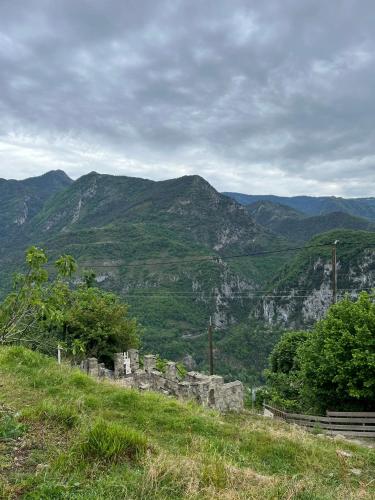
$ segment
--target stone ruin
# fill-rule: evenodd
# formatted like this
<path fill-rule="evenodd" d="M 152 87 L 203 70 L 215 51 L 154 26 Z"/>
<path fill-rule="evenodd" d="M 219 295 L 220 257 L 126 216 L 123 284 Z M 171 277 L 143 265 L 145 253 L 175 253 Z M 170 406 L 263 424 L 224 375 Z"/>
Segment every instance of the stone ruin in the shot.
<path fill-rule="evenodd" d="M 134 348 L 125 353 L 117 353 L 114 357 L 114 370 L 109 370 L 95 358 L 89 358 L 81 363 L 81 369 L 89 375 L 102 379 L 107 378 L 114 379 L 116 383 L 124 387 L 160 392 L 185 401 L 193 400 L 206 407 L 217 409 L 222 412 L 231 411 L 242 411 L 244 404 L 244 390 L 243 385 L 239 380 L 225 384 L 222 376 L 214 375 L 209 376 L 195 371 L 188 372 L 183 380 L 179 380 L 177 366 L 175 362 L 168 362 L 164 374 L 156 369 L 157 356 L 153 355 L 145 355 L 143 361 L 143 369 L 139 366 L 139 351 Z"/>

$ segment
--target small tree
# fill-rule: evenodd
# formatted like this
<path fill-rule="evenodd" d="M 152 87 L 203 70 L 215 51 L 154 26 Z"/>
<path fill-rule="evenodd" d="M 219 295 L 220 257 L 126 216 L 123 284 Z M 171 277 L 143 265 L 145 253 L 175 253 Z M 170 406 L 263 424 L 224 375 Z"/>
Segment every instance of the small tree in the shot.
<path fill-rule="evenodd" d="M 292 331 L 284 334 L 271 353 L 269 360 L 269 369 L 265 370 L 265 374 L 267 383 L 266 394 L 260 393 L 260 396 L 268 397 L 271 402 L 277 406 L 285 409 L 298 411 L 300 408 L 299 394 L 301 389 L 300 368 L 298 354 L 298 348 L 305 342 L 310 333 L 303 331 Z"/>
<path fill-rule="evenodd" d="M 73 345 L 79 340 L 85 347 L 85 355 L 90 356 L 95 356 L 102 362 L 111 365 L 113 361 L 113 353 L 121 351 L 125 351 L 139 346 L 140 327 L 135 319 L 129 317 L 127 305 L 121 302 L 119 298 L 114 294 L 83 284 L 69 294 L 68 299 L 65 303 L 64 311 L 63 328 L 60 329 L 59 337 L 68 345 Z"/>
<path fill-rule="evenodd" d="M 299 348 L 298 355 L 302 385 L 301 393 L 305 407 L 317 412 L 323 412 L 327 409 L 338 410 L 375 410 L 375 310 L 374 295 L 362 292 L 357 300 L 353 301 L 348 297 L 330 308 L 325 318 L 317 324 L 311 336 Z"/>
<path fill-rule="evenodd" d="M 77 268 L 74 258 L 68 255 L 61 256 L 55 263 L 56 277 L 51 280 L 46 269 L 47 257 L 44 251 L 32 246 L 26 254 L 27 273 L 17 274 L 14 283 L 14 291 L 8 295 L 0 307 L 0 344 L 22 343 L 48 353 L 54 352 L 59 344 L 65 348 L 76 361 L 86 355 L 94 356 L 107 363 L 112 363 L 114 352 L 138 346 L 140 329 L 135 319 L 129 318 L 127 305 L 121 302 L 117 296 L 94 287 L 95 279 L 93 272 L 84 273 L 83 284 L 72 290 L 68 282 Z"/>
<path fill-rule="evenodd" d="M 51 344 L 50 339 L 46 338 L 45 331 L 40 329 L 41 321 L 46 319 L 56 322 L 62 319 L 57 292 L 62 289 L 61 279 L 71 274 L 75 268 L 74 260 L 69 256 L 63 256 L 55 262 L 57 274 L 56 280 L 50 282 L 48 273 L 44 266 L 47 262 L 47 256 L 43 250 L 33 246 L 26 251 L 26 259 L 27 271 L 23 274 L 19 273 L 14 276 L 14 289 L 0 305 L 0 344 L 24 343 L 32 347 L 43 345 L 45 347 Z"/>

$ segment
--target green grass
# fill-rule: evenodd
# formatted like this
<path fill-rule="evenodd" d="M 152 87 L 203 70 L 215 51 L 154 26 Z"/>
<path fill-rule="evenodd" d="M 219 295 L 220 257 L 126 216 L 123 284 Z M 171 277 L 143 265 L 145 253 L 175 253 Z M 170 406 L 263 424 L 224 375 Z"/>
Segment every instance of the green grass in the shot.
<path fill-rule="evenodd" d="M 375 498 L 375 451 L 347 442 L 341 442 L 309 434 L 298 428 L 248 413 L 223 415 L 202 408 L 192 403 L 185 404 L 156 393 L 141 393 L 119 387 L 109 382 L 100 383 L 71 368 L 57 365 L 54 360 L 19 347 L 0 348 L 0 407 L 9 408 L 8 414 L 23 426 L 23 433 L 12 441 L 0 439 L 0 498 L 51 499 L 214 499 L 298 499 Z M 350 452 L 348 458 L 337 454 L 338 449 Z M 362 470 L 359 477 L 350 472 L 353 468 Z"/>

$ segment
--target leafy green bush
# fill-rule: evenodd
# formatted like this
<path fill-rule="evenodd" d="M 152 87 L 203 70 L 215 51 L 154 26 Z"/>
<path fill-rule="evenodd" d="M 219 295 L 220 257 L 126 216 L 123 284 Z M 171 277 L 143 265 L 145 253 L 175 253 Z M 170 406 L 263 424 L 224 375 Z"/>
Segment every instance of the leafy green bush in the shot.
<path fill-rule="evenodd" d="M 301 346 L 298 351 L 298 357 L 300 365 L 301 395 L 305 407 L 317 412 L 323 412 L 327 409 L 336 410 L 373 411 L 375 407 L 375 305 L 374 296 L 363 291 L 357 300 L 353 301 L 347 297 L 330 308 L 325 318 L 316 325 L 311 335 Z"/>
<path fill-rule="evenodd" d="M 347 297 L 329 309 L 325 318 L 317 323 L 311 332 L 291 332 L 284 335 L 274 349 L 270 357 L 270 367 L 266 372 L 268 396 L 273 404 L 286 409 L 316 413 L 324 413 L 328 410 L 372 411 L 375 407 L 375 308 L 374 295 L 362 292 L 357 300 L 353 301 Z"/>
<path fill-rule="evenodd" d="M 125 459 L 136 461 L 143 457 L 147 449 L 147 439 L 141 434 L 135 430 L 125 426 L 114 423 L 108 423 L 101 419 L 97 419 L 87 432 L 81 446 L 81 450 L 84 457 L 96 459 L 100 461 L 111 462 L 119 462 Z"/>

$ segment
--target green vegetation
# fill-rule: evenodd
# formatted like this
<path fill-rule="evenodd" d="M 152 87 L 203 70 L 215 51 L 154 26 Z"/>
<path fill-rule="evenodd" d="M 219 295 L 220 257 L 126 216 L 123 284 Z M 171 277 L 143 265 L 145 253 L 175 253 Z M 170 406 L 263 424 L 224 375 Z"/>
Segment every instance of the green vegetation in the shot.
<path fill-rule="evenodd" d="M 374 498 L 375 452 L 351 443 L 311 435 L 301 429 L 248 413 L 223 416 L 193 404 L 184 404 L 159 394 L 141 393 L 117 387 L 108 382 L 100 383 L 73 369 L 59 365 L 52 359 L 21 347 L 1 347 L 0 352 L 0 405 L 7 405 L 25 429 L 18 441 L 0 440 L 0 497 L 6 500 L 15 498 L 34 499 L 73 499 L 90 500 L 126 498 L 141 499 L 266 499 L 358 498 L 369 499 Z M 66 424 L 68 406 L 75 417 L 70 426 Z M 354 475 L 352 469 L 360 469 L 360 475 Z M 40 410 L 47 403 L 48 412 Z"/>
<path fill-rule="evenodd" d="M 292 332 L 284 335 L 274 349 L 270 357 L 270 367 L 267 372 L 268 394 L 274 404 L 290 409 L 296 409 L 306 412 L 323 413 L 327 410 L 370 411 L 375 408 L 375 307 L 374 296 L 362 292 L 357 300 L 353 301 L 347 297 L 331 307 L 324 319 L 317 323 L 311 332 Z"/>
<path fill-rule="evenodd" d="M 51 281 L 46 269 L 47 257 L 44 251 L 32 246 L 26 253 L 27 273 L 15 276 L 14 291 L 8 295 L 0 306 L 0 344 L 23 344 L 48 353 L 55 352 L 58 345 L 62 346 L 78 360 L 80 356 L 96 356 L 101 362 L 112 363 L 114 353 L 126 350 L 131 347 L 138 347 L 140 329 L 135 319 L 129 318 L 127 305 L 121 302 L 116 295 L 91 286 L 94 279 L 94 273 L 84 273 L 84 281 L 75 288 L 70 288 L 68 280 L 76 270 L 76 263 L 71 256 L 65 255 L 56 260 L 55 265 L 57 276 Z"/>
<path fill-rule="evenodd" d="M 259 201 L 246 207 L 249 212 L 257 223 L 271 230 L 276 234 L 283 237 L 296 244 L 300 244 L 309 240 L 316 235 L 336 229 L 374 231 L 375 227 L 374 223 L 364 218 L 354 216 L 344 212 L 332 212 L 308 217 L 302 213 L 295 210 L 287 206 L 267 201 Z"/>
<path fill-rule="evenodd" d="M 260 203 L 259 225 L 245 208 L 219 193 L 200 176 L 189 176 L 160 182 L 119 176 L 101 175 L 93 172 L 73 182 L 59 171 L 23 182 L 3 181 L 0 186 L 3 232 L 1 236 L 6 244 L 0 245 L 0 297 L 4 299 L 12 290 L 11 274 L 23 270 L 24 276 L 29 269 L 23 265 L 25 249 L 32 246 L 48 249 L 49 262 L 54 262 L 63 254 L 73 256 L 80 270 L 93 269 L 97 277 L 88 289 L 81 286 L 70 290 L 63 317 L 48 321 L 49 310 L 43 328 L 48 335 L 39 343 L 45 347 L 57 338 L 75 352 L 76 359 L 83 354 L 79 340 L 84 337 L 87 352 L 95 355 L 101 350 L 101 360 L 109 364 L 113 353 L 120 345 L 98 322 L 104 307 L 107 312 L 105 323 L 112 323 L 115 338 L 119 338 L 114 326 L 121 313 L 125 319 L 124 339 L 119 340 L 121 345 L 136 344 L 133 333 L 142 331 L 142 344 L 145 351 L 158 353 L 164 358 L 182 361 L 187 354 L 193 356 L 198 369 L 207 369 L 207 323 L 211 314 L 222 319 L 214 333 L 216 370 L 229 378 L 239 377 L 246 382 L 258 384 L 268 356 L 282 328 L 300 328 L 313 323 L 316 317 L 315 310 L 307 318 L 303 315 L 305 296 L 329 284 L 330 247 L 308 248 L 299 252 L 284 250 L 320 231 L 336 227 L 371 229 L 371 224 L 346 214 L 309 217 L 285 206 Z M 316 237 L 307 246 L 340 239 L 344 244 L 338 246 L 339 272 L 339 288 L 361 288 L 364 273 L 371 279 L 372 253 L 360 248 L 368 241 L 375 243 L 374 233 L 362 231 L 333 231 Z M 48 264 L 49 284 L 59 277 L 60 271 Z M 286 223 L 292 232 L 281 232 L 279 236 L 269 230 Z M 254 257 L 232 258 L 237 255 L 279 251 Z M 76 306 L 81 302 L 95 304 L 95 310 Z M 337 199 L 328 199 L 336 207 L 346 203 Z M 61 298 L 67 296 L 62 283 L 58 292 Z M 263 321 L 266 309 L 271 315 L 268 324 Z M 131 317 L 137 317 L 139 324 L 131 326 Z M 353 247 L 345 246 L 346 241 L 353 241 Z M 26 219 L 24 201 L 28 197 Z M 296 289 L 295 297 L 286 291 Z M 267 292 L 276 296 L 268 301 Z M 129 306 L 123 306 L 118 296 Z M 282 314 L 272 313 L 282 308 Z M 87 326 L 82 326 L 83 315 Z M 102 345 L 109 346 L 105 353 Z M 50 301 L 50 309 L 56 308 Z"/>

